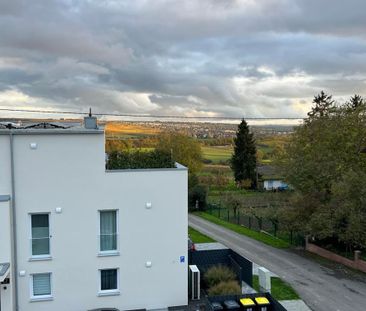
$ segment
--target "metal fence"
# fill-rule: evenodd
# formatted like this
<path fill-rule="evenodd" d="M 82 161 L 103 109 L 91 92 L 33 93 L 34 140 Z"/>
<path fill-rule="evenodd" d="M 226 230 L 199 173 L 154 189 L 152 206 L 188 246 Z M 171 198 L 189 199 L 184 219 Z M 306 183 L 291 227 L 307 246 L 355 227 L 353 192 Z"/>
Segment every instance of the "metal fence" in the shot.
<path fill-rule="evenodd" d="M 208 204 L 206 212 L 214 216 L 231 223 L 243 226 L 247 228 L 255 231 L 268 233 L 268 234 L 288 242 L 292 245 L 297 246 L 305 246 L 305 237 L 301 234 L 292 230 L 289 231 L 282 226 L 280 222 L 275 222 L 263 217 L 258 217 L 251 215 L 245 214 L 239 208 L 234 214 L 234 211 L 218 204 Z"/>

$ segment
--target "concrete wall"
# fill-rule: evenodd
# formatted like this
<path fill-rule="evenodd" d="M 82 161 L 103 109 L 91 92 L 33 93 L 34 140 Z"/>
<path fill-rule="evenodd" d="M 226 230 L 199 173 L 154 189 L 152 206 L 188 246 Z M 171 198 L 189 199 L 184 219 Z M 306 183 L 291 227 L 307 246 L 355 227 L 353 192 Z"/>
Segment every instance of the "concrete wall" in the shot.
<path fill-rule="evenodd" d="M 18 276 L 20 311 L 76 311 L 102 307 L 113 307 L 121 309 L 147 308 L 148 309 L 187 304 L 187 267 L 185 263 L 180 263 L 180 256 L 187 256 L 187 169 L 155 170 L 139 170 L 112 172 L 105 172 L 104 136 L 100 134 L 74 134 L 72 135 L 16 135 L 14 140 L 15 166 L 15 185 L 17 209 L 18 269 L 25 272 L 25 277 Z M 120 256 L 98 257 L 99 246 L 98 242 L 99 226 L 98 211 L 105 209 L 118 209 Z M 30 213 L 50 213 L 51 260 L 31 261 L 30 232 Z M 53 301 L 30 302 L 30 277 L 32 273 L 52 272 Z M 120 285 L 120 294 L 115 296 L 98 297 L 99 275 L 98 269 L 119 267 Z M 37 143 L 37 150 L 32 150 L 29 143 Z M 144 267 L 147 260 L 152 262 L 152 268 Z M 152 209 L 146 209 L 146 202 L 152 202 Z M 56 207 L 62 207 L 62 213 L 55 213 Z"/>

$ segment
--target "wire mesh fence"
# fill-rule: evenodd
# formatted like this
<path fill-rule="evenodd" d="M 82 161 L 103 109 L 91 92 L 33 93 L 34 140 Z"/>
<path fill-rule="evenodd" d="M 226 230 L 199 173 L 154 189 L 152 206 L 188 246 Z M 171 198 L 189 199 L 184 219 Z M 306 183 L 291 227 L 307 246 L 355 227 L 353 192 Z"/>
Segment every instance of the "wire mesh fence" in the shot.
<path fill-rule="evenodd" d="M 292 245 L 297 246 L 305 246 L 305 237 L 301 234 L 292 230 L 288 230 L 284 228 L 279 221 L 274 221 L 267 218 L 252 215 L 248 215 L 248 214 L 239 209 L 235 212 L 231 209 L 226 208 L 220 204 L 208 204 L 206 212 L 218 218 L 234 224 L 240 225 L 252 230 L 260 232 L 264 232 L 268 234 L 288 242 Z"/>

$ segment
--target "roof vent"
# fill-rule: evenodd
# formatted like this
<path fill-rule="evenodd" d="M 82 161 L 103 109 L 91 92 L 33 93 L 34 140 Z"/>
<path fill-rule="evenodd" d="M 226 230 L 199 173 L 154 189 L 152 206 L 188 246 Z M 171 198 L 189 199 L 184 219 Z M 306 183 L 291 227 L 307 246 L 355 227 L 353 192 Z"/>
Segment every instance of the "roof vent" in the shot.
<path fill-rule="evenodd" d="M 97 118 L 93 116 L 92 117 L 91 107 L 89 110 L 89 114 L 88 116 L 84 118 L 84 127 L 87 129 L 98 129 Z"/>

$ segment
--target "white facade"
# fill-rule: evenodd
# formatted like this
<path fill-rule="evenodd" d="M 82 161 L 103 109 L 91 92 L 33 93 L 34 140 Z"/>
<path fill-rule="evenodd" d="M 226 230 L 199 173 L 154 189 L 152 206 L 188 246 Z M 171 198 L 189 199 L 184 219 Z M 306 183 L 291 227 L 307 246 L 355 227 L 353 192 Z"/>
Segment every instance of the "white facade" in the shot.
<path fill-rule="evenodd" d="M 80 311 L 98 308 L 114 308 L 125 310 L 142 308 L 153 309 L 187 304 L 187 170 L 183 167 L 167 169 L 105 171 L 104 131 L 90 130 L 39 130 L 13 130 L 15 202 L 0 202 L 0 262 L 11 262 L 11 270 L 16 266 L 18 290 L 18 311 Z M 31 234 L 31 214 L 47 213 L 49 218 L 50 256 L 39 261 L 32 257 Z M 100 245 L 99 241 L 100 225 L 99 215 L 102 210 L 115 210 L 117 217 L 117 251 L 108 256 L 100 254 Z M 9 130 L 0 130 L 0 195 L 12 195 Z M 51 273 L 51 295 L 42 299 L 32 296 L 32 274 Z M 100 292 L 100 269 L 118 269 L 118 289 L 108 294 Z M 16 205 L 16 263 L 10 256 L 11 227 L 9 221 L 12 203 Z M 2 289 L 1 296 L 3 304 L 5 295 Z"/>
<path fill-rule="evenodd" d="M 267 179 L 269 180 L 264 180 L 263 184 L 263 188 L 266 190 L 273 190 L 281 188 L 285 188 L 288 187 L 287 183 L 283 182 L 285 181 L 274 179 Z"/>

